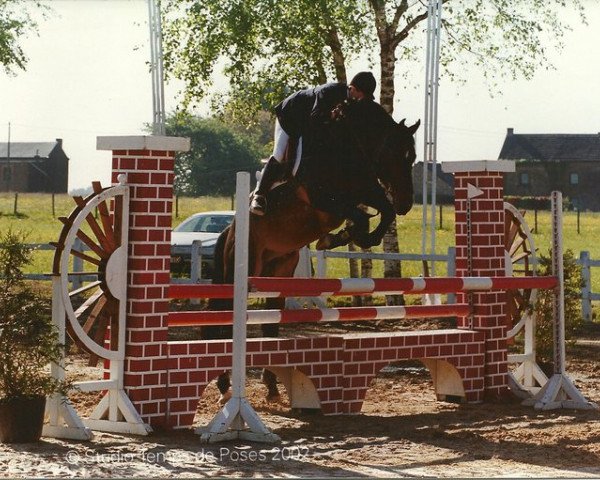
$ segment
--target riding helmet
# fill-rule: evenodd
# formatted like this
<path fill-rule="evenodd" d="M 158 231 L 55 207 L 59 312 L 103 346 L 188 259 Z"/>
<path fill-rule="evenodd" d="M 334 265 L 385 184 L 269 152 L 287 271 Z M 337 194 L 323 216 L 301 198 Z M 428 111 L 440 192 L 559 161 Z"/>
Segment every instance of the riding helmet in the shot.
<path fill-rule="evenodd" d="M 350 83 L 352 85 L 357 89 L 364 93 L 366 97 L 373 99 L 374 98 L 373 94 L 375 90 L 376 86 L 376 81 L 372 73 L 364 71 L 366 72 L 360 72 L 355 75 Z"/>

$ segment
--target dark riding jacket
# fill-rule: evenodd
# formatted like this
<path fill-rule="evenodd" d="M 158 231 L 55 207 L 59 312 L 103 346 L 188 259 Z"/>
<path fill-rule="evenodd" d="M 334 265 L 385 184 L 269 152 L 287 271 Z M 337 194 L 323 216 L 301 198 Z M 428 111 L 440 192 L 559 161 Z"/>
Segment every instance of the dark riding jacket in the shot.
<path fill-rule="evenodd" d="M 317 87 L 298 91 L 285 99 L 275 107 L 275 112 L 282 128 L 289 136 L 298 138 L 308 133 L 309 129 L 314 122 L 324 122 L 328 120 L 333 109 L 339 104 L 348 98 L 348 86 L 344 83 L 328 83 Z"/>

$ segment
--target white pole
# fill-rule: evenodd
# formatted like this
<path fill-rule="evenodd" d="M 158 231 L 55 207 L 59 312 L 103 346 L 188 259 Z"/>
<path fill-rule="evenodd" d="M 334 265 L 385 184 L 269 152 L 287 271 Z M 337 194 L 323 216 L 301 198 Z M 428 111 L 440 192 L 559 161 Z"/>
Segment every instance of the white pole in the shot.
<path fill-rule="evenodd" d="M 234 264 L 233 346 L 232 359 L 232 396 L 223 408 L 211 421 L 206 427 L 197 429 L 197 433 L 201 433 L 201 440 L 208 443 L 238 439 L 260 442 L 275 442 L 280 441 L 279 437 L 271 432 L 245 399 L 246 365 L 247 309 L 248 287 L 248 262 L 250 218 L 249 210 L 250 176 L 249 172 L 237 172 L 236 201 Z"/>
<path fill-rule="evenodd" d="M 564 291 L 563 243 L 562 226 L 562 193 L 554 190 L 551 194 L 552 208 L 552 274 L 557 277 L 558 284 L 554 293 L 553 314 L 554 352 L 554 374 L 534 397 L 523 402 L 524 405 L 533 405 L 535 409 L 548 410 L 561 408 L 582 409 L 599 409 L 595 403 L 587 401 L 567 375 L 565 365 L 565 324 Z"/>
<path fill-rule="evenodd" d="M 246 368 L 247 307 L 248 287 L 248 252 L 249 230 L 249 209 L 248 200 L 250 192 L 250 174 L 246 172 L 238 172 L 237 177 L 236 206 L 235 235 L 235 262 L 234 269 L 233 342 L 232 381 L 232 393 L 234 398 L 243 398 L 245 394 Z"/>
<path fill-rule="evenodd" d="M 551 194 L 552 206 L 552 274 L 557 277 L 558 281 L 554 296 L 553 311 L 554 320 L 553 324 L 554 342 L 554 374 L 565 374 L 565 320 L 564 297 L 564 276 L 563 253 L 562 222 L 562 193 L 554 190 Z"/>

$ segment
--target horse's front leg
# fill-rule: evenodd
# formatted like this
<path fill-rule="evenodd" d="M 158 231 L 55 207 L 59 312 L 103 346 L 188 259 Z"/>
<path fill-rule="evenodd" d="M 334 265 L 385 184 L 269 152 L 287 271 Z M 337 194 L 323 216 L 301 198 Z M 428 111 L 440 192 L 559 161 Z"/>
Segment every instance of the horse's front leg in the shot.
<path fill-rule="evenodd" d="M 371 241 L 373 245 L 377 245 L 381 243 L 385 234 L 394 220 L 396 215 L 393 206 L 387 197 L 383 189 L 377 189 L 374 193 L 374 197 L 370 201 L 370 205 L 378 210 L 380 214 L 380 219 L 379 223 L 373 232 L 370 233 Z"/>
<path fill-rule="evenodd" d="M 328 233 L 324 235 L 317 241 L 316 246 L 316 250 L 326 250 L 335 248 L 341 246 L 347 245 L 351 240 L 351 235 L 347 227 L 336 233 Z"/>
<path fill-rule="evenodd" d="M 395 217 L 395 212 L 383 189 L 377 188 L 370 192 L 366 198 L 364 203 L 368 206 L 378 210 L 380 217 L 377 227 L 370 233 L 368 225 L 355 224 L 351 231 L 352 241 L 362 248 L 368 248 L 380 244 L 385 234 Z"/>
<path fill-rule="evenodd" d="M 355 241 L 357 245 L 362 246 L 360 242 L 365 243 L 369 232 L 369 225 L 370 215 L 355 205 L 341 203 L 336 205 L 337 211 L 336 215 L 347 220 L 347 227 L 336 233 L 328 233 L 322 236 L 318 241 L 316 245 L 316 250 L 322 250 L 331 249 L 349 244 L 351 241 Z"/>

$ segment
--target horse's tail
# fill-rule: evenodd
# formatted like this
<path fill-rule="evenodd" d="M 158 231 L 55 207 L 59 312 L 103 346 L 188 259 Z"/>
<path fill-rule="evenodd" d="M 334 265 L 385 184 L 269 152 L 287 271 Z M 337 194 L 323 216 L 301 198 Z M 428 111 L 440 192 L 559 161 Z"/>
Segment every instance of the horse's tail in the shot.
<path fill-rule="evenodd" d="M 225 279 L 224 254 L 225 249 L 225 245 L 230 229 L 229 225 L 225 230 L 223 230 L 217 239 L 215 246 L 214 253 L 214 260 L 212 280 L 212 284 L 220 284 L 224 283 Z"/>
<path fill-rule="evenodd" d="M 225 283 L 225 247 L 230 229 L 228 226 L 219 236 L 215 245 L 214 256 L 214 262 L 212 280 L 212 284 L 221 284 Z M 220 339 L 232 337 L 232 326 L 203 326 L 201 329 L 201 335 L 202 339 Z M 208 310 L 212 311 L 225 310 L 232 310 L 232 299 L 226 299 L 210 298 L 208 301 Z"/>

